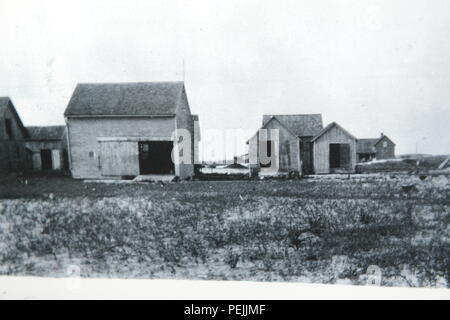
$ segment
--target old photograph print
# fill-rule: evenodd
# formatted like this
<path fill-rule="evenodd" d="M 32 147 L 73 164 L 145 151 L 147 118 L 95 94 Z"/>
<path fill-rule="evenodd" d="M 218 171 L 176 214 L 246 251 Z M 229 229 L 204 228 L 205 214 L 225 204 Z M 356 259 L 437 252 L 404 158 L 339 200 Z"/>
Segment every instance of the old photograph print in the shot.
<path fill-rule="evenodd" d="M 0 0 L 0 262 L 0 277 L 13 276 L 142 279 L 230 280 L 384 286 L 448 288 L 450 277 L 450 1 L 415 0 L 221 1 L 199 0 L 104 1 Z"/>

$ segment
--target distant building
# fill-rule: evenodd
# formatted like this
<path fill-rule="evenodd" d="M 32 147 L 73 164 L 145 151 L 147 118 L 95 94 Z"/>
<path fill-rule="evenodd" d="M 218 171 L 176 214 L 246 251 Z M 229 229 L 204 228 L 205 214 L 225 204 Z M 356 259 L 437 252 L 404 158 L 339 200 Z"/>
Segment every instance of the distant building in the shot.
<path fill-rule="evenodd" d="M 374 159 L 380 160 L 385 159 L 391 159 L 395 158 L 395 143 L 388 137 L 382 133 L 379 138 L 367 139 L 358 139 L 357 144 L 357 158 L 358 162 L 363 162 L 370 161 Z"/>
<path fill-rule="evenodd" d="M 26 127 L 28 135 L 25 144 L 27 150 L 31 155 L 31 167 L 33 171 L 62 171 L 67 169 L 67 147 L 66 126 L 42 126 L 38 127 L 34 126 L 35 127 Z"/>
<path fill-rule="evenodd" d="M 26 151 L 24 142 L 27 136 L 27 132 L 10 98 L 8 97 L 0 97 L 0 174 L 4 175 L 13 172 L 22 172 L 27 170 L 28 168 L 30 156 Z"/>
<path fill-rule="evenodd" d="M 65 112 L 65 117 L 67 125 L 70 168 L 73 177 L 80 179 L 93 179 L 106 178 L 117 179 L 142 175 L 167 175 L 185 178 L 194 175 L 194 159 L 198 157 L 198 142 L 201 137 L 193 131 L 199 131 L 198 116 L 191 114 L 184 83 L 180 82 L 153 82 L 149 83 L 89 84 L 78 84 Z M 190 141 L 183 141 L 187 149 L 179 149 L 182 139 L 177 135 L 184 132 L 190 133 Z"/>
<path fill-rule="evenodd" d="M 351 173 L 355 172 L 357 162 L 375 159 L 388 159 L 395 158 L 395 143 L 384 134 L 375 139 L 358 139 L 334 121 L 323 129 L 321 113 L 300 115 L 264 115 L 262 127 L 247 141 L 249 154 L 249 162 L 250 174 L 269 175 L 278 175 L 284 173 L 297 172 L 303 175 L 316 174 L 345 173 Z"/>
<path fill-rule="evenodd" d="M 313 152 L 312 139 L 323 129 L 322 116 L 319 114 L 301 114 L 297 115 L 264 115 L 262 126 L 258 132 L 248 140 L 249 150 L 250 166 L 252 171 L 258 171 L 263 173 L 267 172 L 276 174 L 285 172 L 296 172 L 300 174 L 310 174 L 314 172 L 313 163 Z M 261 159 L 261 155 L 274 159 L 274 163 L 267 163 Z M 278 137 L 272 136 L 272 129 L 278 129 Z M 261 136 L 265 132 L 267 136 Z"/>

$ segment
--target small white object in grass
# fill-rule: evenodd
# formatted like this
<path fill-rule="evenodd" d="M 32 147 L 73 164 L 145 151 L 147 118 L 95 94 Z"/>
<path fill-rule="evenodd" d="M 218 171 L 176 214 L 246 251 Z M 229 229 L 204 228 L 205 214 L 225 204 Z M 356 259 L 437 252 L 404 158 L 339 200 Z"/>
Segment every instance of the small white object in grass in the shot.
<path fill-rule="evenodd" d="M 239 195 L 240 198 L 243 202 L 244 198 L 241 196 L 243 195 Z"/>
<path fill-rule="evenodd" d="M 50 200 L 53 200 L 54 198 L 54 194 L 52 193 L 51 192 L 48 196 Z"/>

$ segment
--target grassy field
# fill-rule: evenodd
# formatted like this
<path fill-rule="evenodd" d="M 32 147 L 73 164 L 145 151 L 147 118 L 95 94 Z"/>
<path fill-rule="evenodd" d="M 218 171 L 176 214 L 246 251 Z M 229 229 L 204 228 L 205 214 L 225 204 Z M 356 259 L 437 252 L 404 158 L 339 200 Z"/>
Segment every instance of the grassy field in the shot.
<path fill-rule="evenodd" d="M 415 176 L 393 175 L 355 175 L 348 179 L 322 178 L 297 180 L 201 181 L 172 183 L 122 184 L 85 183 L 62 177 L 40 177 L 3 180 L 0 187 L 0 274 L 11 275 L 65 276 L 69 265 L 80 266 L 82 276 L 97 277 L 279 281 L 294 281 L 328 283 L 365 284 L 374 281 L 383 285 L 449 287 L 450 199 L 448 176 L 430 177 L 423 180 Z"/>

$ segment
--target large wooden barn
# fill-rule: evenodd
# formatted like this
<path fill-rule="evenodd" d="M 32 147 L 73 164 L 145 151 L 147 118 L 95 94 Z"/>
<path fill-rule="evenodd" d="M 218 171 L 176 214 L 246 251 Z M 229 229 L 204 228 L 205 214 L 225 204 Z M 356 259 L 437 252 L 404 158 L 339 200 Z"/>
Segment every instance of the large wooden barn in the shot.
<path fill-rule="evenodd" d="M 198 117 L 191 114 L 185 87 L 183 82 L 153 82 L 149 83 L 89 84 L 78 84 L 65 112 L 65 117 L 67 125 L 70 168 L 73 177 L 79 179 L 115 179 L 148 176 L 157 179 L 163 176 L 186 178 L 194 175 L 194 159 L 196 155 L 199 136 L 194 129 L 198 123 Z"/>
<path fill-rule="evenodd" d="M 264 115 L 262 126 L 255 135 L 251 137 L 247 143 L 249 147 L 249 161 L 252 172 L 258 172 L 263 175 L 265 174 L 272 175 L 294 172 L 301 174 L 309 174 L 313 173 L 312 139 L 323 129 L 322 116 L 319 114 L 299 114 L 297 115 Z M 265 161 L 266 157 L 274 160 Z"/>

